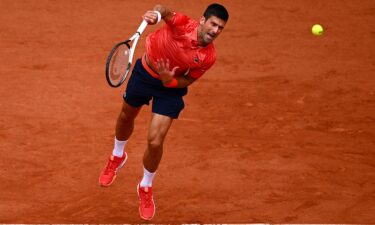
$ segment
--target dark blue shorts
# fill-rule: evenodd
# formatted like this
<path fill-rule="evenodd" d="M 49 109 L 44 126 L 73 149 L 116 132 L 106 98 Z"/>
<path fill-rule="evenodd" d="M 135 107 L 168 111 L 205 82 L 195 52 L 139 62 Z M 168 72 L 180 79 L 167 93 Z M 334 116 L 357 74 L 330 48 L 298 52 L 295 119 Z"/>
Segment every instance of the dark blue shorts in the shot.
<path fill-rule="evenodd" d="M 152 99 L 152 112 L 170 117 L 176 119 L 184 107 L 183 96 L 187 94 L 187 87 L 183 88 L 168 88 L 163 86 L 161 80 L 155 78 L 150 75 L 145 69 L 142 64 L 141 59 L 138 59 L 135 64 L 131 75 L 128 82 L 127 87 L 123 96 L 125 101 L 130 105 L 134 107 L 139 107 L 145 104 L 149 105 L 150 100 Z"/>

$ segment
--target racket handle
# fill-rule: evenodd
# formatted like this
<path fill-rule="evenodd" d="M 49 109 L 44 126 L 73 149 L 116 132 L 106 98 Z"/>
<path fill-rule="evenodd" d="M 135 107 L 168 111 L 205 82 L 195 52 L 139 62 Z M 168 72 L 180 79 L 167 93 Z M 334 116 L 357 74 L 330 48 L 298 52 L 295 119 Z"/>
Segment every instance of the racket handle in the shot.
<path fill-rule="evenodd" d="M 141 35 L 147 26 L 148 24 L 144 19 L 141 24 L 137 30 L 137 34 L 138 32 L 140 36 Z"/>

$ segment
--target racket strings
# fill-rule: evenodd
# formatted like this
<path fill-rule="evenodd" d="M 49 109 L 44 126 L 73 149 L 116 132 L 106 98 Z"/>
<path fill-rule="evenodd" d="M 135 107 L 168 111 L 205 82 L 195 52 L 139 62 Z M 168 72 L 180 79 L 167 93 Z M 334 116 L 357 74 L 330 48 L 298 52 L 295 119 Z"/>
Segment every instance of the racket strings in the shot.
<path fill-rule="evenodd" d="M 130 55 L 130 51 L 127 45 L 123 44 L 120 44 L 113 54 L 109 65 L 109 77 L 112 83 L 115 84 L 121 82 L 124 76 L 126 75 L 128 68 L 129 59 Z"/>

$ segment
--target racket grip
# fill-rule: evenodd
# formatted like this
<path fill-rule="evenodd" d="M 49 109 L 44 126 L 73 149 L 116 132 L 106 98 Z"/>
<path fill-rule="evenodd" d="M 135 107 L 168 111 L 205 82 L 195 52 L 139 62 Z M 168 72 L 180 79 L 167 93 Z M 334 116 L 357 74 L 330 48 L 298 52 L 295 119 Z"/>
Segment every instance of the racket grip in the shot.
<path fill-rule="evenodd" d="M 148 24 L 144 19 L 141 24 L 137 30 L 137 31 L 139 34 L 140 35 L 141 35 L 147 26 Z"/>

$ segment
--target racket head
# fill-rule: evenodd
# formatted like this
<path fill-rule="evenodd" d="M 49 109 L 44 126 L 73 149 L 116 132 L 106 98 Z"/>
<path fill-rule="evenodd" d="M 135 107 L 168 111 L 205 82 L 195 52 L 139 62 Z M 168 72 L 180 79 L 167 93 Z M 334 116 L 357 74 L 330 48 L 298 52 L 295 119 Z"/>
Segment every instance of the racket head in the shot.
<path fill-rule="evenodd" d="M 112 49 L 107 59 L 106 66 L 106 77 L 108 84 L 112 87 L 119 87 L 126 79 L 131 67 L 131 48 L 129 44 L 130 40 L 123 42 L 122 42 L 115 45 Z"/>

